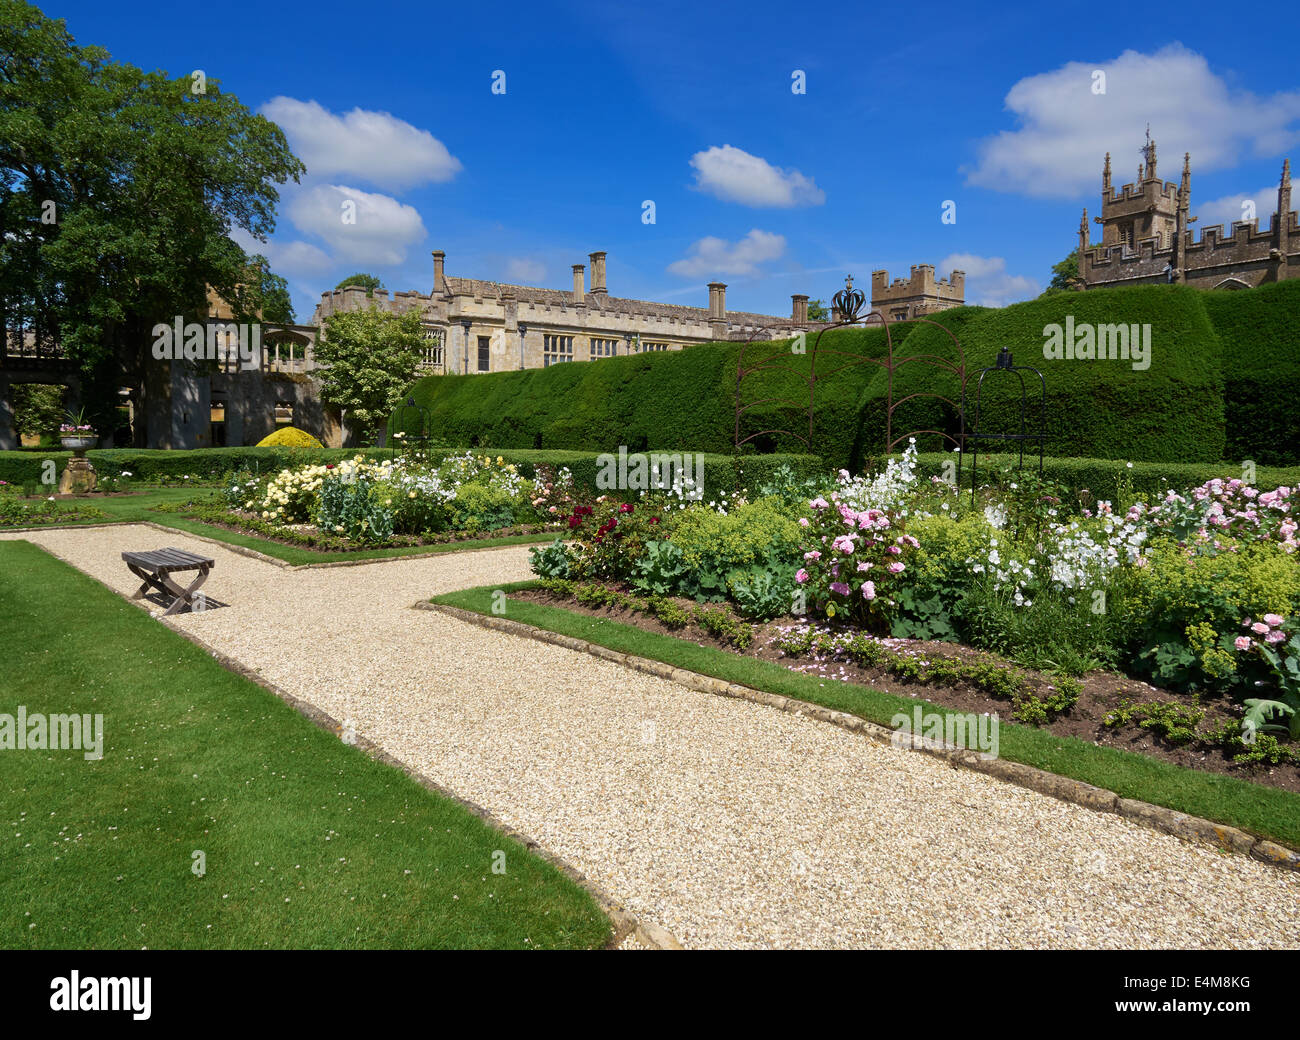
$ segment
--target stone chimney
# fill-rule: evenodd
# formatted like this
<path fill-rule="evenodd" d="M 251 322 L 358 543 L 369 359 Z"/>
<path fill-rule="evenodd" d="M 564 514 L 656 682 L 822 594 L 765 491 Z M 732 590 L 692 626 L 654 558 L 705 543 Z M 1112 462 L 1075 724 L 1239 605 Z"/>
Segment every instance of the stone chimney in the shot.
<path fill-rule="evenodd" d="M 591 294 L 596 295 L 607 295 L 606 280 L 606 270 L 605 263 L 607 254 L 603 251 L 589 253 L 589 259 L 591 266 Z"/>
<path fill-rule="evenodd" d="M 434 264 L 433 294 L 438 294 L 444 291 L 444 268 L 445 252 L 441 250 L 436 250 L 432 253 Z"/>
<path fill-rule="evenodd" d="M 800 294 L 792 294 L 792 321 L 797 324 L 806 324 L 808 320 L 808 308 L 809 296 Z"/>
<path fill-rule="evenodd" d="M 710 316 L 716 320 L 725 319 L 726 312 L 725 305 L 725 296 L 726 284 L 718 282 L 709 283 L 710 297 Z"/>
<path fill-rule="evenodd" d="M 572 266 L 573 276 L 573 300 L 575 305 L 583 305 L 585 302 L 585 265 L 576 264 Z"/>

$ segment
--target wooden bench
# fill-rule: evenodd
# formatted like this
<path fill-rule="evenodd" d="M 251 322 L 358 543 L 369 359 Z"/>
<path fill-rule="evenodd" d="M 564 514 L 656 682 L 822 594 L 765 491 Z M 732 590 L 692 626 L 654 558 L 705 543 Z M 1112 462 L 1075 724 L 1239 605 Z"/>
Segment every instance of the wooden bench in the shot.
<path fill-rule="evenodd" d="M 215 560 L 170 547 L 146 552 L 123 552 L 122 557 L 131 572 L 144 582 L 132 598 L 141 599 L 151 588 L 172 601 L 162 616 L 174 614 L 183 606 L 194 607 L 194 596 L 215 565 Z M 173 574 L 197 569 L 198 573 L 188 587 L 184 588 L 170 578 Z"/>

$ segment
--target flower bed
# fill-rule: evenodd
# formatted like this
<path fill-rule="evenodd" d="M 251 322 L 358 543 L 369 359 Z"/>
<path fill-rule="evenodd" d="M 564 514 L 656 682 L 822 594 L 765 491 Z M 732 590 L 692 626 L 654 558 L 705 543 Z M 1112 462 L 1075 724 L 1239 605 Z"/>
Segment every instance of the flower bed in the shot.
<path fill-rule="evenodd" d="M 532 480 L 521 476 L 516 467 L 503 459 L 465 454 L 433 461 L 412 455 L 376 461 L 359 456 L 336 463 L 299 466 L 261 477 L 244 471 L 234 474 L 224 490 L 225 509 L 192 505 L 188 516 L 296 544 L 338 549 L 435 544 L 462 537 L 501 533 L 530 533 L 559 525 L 575 505 L 572 479 L 567 470 L 554 471 L 542 466 Z"/>
<path fill-rule="evenodd" d="M 1134 493 L 1121 472 L 1113 500 L 1097 500 L 1086 489 L 1074 495 L 1029 471 L 998 471 L 973 497 L 938 478 L 919 477 L 914 446 L 875 475 L 806 480 L 787 473 L 754 489 L 705 501 L 681 487 L 620 501 L 609 495 L 574 510 L 566 521 L 570 539 L 533 551 L 533 570 L 542 578 L 612 584 L 626 595 L 725 603 L 750 622 L 780 621 L 789 631 L 818 632 L 798 651 L 785 636 L 784 651 L 827 661 L 851 662 L 940 689 L 956 675 L 949 663 L 918 668 L 863 639 L 893 639 L 991 652 L 1025 670 L 1053 676 L 1058 692 L 1082 681 L 1097 726 L 1114 728 L 1194 758 L 1226 757 L 1239 767 L 1300 762 L 1300 560 L 1297 556 L 1296 494 L 1285 486 L 1264 493 L 1237 480 L 1216 480 L 1148 502 Z M 1040 706 L 1010 698 L 1010 713 L 1024 721 L 1068 725 L 1078 697 L 1035 694 Z"/>

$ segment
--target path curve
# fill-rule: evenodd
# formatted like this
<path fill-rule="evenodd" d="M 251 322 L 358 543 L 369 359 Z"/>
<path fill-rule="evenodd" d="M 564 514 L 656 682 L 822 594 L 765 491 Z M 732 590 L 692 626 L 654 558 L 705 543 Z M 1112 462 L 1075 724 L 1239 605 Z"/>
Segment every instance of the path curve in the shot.
<path fill-rule="evenodd" d="M 1259 948 L 1300 946 L 1300 877 L 1242 856 L 1205 848 L 914 753 L 896 750 L 833 726 L 748 702 L 709 695 L 575 651 L 488 630 L 411 604 L 453 589 L 528 578 L 527 549 L 516 547 L 339 568 L 289 571 L 184 535 L 138 526 L 9 534 L 36 543 L 125 595 L 136 588 L 119 554 L 169 544 L 215 557 L 217 564 L 205 592 L 230 606 L 168 619 L 288 691 L 357 729 L 407 765 L 490 811 L 572 864 L 641 919 L 665 928 L 687 947 Z"/>

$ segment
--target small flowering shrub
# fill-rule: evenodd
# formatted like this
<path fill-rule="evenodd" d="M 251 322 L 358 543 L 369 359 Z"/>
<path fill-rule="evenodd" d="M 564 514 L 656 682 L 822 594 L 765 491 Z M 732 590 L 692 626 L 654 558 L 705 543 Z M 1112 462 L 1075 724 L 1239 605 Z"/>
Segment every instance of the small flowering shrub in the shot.
<path fill-rule="evenodd" d="M 1300 620 L 1270 613 L 1255 621 L 1247 618 L 1243 626 L 1250 634 L 1236 637 L 1234 643 L 1236 650 L 1257 655 L 1267 663 L 1271 681 L 1261 681 L 1256 684 L 1266 696 L 1244 700 L 1247 711 L 1243 722 L 1251 734 L 1263 732 L 1282 733 L 1292 740 L 1300 740 Z"/>
<path fill-rule="evenodd" d="M 662 519 L 655 510 L 643 504 L 619 502 L 607 496 L 600 496 L 593 505 L 578 506 L 567 521 L 568 530 L 575 542 L 570 555 L 572 574 L 579 578 L 607 578 L 626 579 L 633 575 L 636 563 L 646 552 L 646 543 L 658 534 Z"/>
<path fill-rule="evenodd" d="M 383 543 L 391 539 L 394 533 L 392 508 L 388 493 L 374 485 L 364 476 L 349 481 L 335 475 L 324 479 L 321 489 L 316 524 L 323 532 L 340 534 L 352 540 L 367 543 Z"/>
<path fill-rule="evenodd" d="M 878 508 L 856 509 L 833 493 L 830 500 L 819 497 L 809 502 L 809 515 L 798 521 L 804 530 L 802 565 L 794 579 L 806 593 L 811 604 L 829 617 L 856 621 L 869 629 L 887 632 L 897 604 L 896 593 L 911 579 L 907 569 L 920 542 L 899 528 L 897 518 Z"/>

